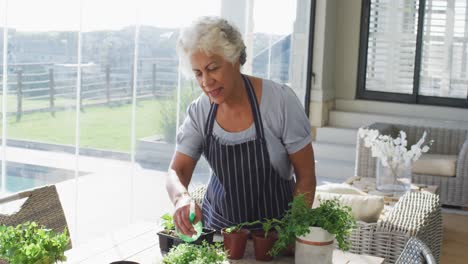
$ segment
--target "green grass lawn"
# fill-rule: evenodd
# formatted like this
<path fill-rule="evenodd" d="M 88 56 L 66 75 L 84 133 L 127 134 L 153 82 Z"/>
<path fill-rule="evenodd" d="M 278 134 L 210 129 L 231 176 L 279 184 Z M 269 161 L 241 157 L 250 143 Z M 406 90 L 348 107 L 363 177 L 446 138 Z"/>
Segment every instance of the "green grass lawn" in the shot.
<path fill-rule="evenodd" d="M 131 105 L 124 105 L 111 107 L 106 106 L 94 107 L 86 107 L 81 114 L 81 129 L 80 146 L 85 147 L 128 152 L 130 151 L 131 143 Z M 50 113 L 43 113 L 23 114 L 21 121 L 17 122 L 14 116 L 9 117 L 8 121 L 7 134 L 8 138 L 71 145 L 75 145 L 75 112 L 71 110 L 58 112 L 53 118 Z M 137 138 L 149 136 L 162 133 L 158 127 L 158 122 L 161 118 L 163 103 L 161 100 L 149 100 L 137 102 L 136 119 L 136 130 Z"/>
<path fill-rule="evenodd" d="M 28 110 L 45 108 L 49 108 L 50 107 L 50 103 L 49 99 L 34 100 L 26 99 L 28 98 L 23 98 L 22 103 L 22 107 L 23 111 Z M 18 104 L 18 100 L 16 95 L 8 95 L 7 100 L 7 111 L 10 112 L 15 112 L 17 109 Z M 57 107 L 68 106 L 72 106 L 76 103 L 74 99 L 68 99 L 64 98 L 56 97 L 54 101 L 54 105 Z M 3 98 L 1 94 L 0 96 L 0 106 L 2 106 L 3 102 Z"/>

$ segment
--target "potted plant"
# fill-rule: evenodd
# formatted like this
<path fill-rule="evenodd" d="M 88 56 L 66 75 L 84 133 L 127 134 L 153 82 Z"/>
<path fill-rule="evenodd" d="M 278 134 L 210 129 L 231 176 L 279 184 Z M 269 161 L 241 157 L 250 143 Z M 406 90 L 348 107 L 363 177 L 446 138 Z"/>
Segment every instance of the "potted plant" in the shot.
<path fill-rule="evenodd" d="M 173 242 L 175 238 L 175 226 L 173 222 L 173 216 L 167 213 L 162 216 L 161 217 L 162 222 L 163 230 L 157 233 L 159 238 L 159 242 L 160 250 L 163 252 L 168 252 L 171 247 L 173 246 Z"/>
<path fill-rule="evenodd" d="M 63 233 L 57 233 L 52 230 L 39 225 L 35 222 L 26 222 L 15 227 L 2 225 L 0 227 L 0 263 L 2 262 L 12 264 L 37 263 L 46 264 L 50 264 L 66 260 L 64 253 L 68 248 L 70 241 L 66 228 Z"/>
<path fill-rule="evenodd" d="M 338 247 L 343 250 L 349 249 L 349 236 L 356 223 L 351 213 L 351 208 L 341 205 L 337 199 L 322 201 L 319 207 L 313 209 L 307 204 L 303 195 L 298 195 L 293 200 L 288 210 L 278 226 L 278 239 L 275 243 L 270 253 L 275 256 L 293 242 L 296 241 L 295 260 L 295 264 L 310 263 L 310 259 L 321 259 L 321 263 L 332 263 L 333 244 L 335 239 L 338 243 Z"/>
<path fill-rule="evenodd" d="M 166 213 L 161 217 L 162 221 L 163 230 L 157 233 L 159 240 L 160 250 L 163 252 L 168 252 L 174 246 L 181 244 L 186 243 L 178 237 L 175 231 L 175 226 L 172 215 Z M 204 241 L 209 243 L 213 243 L 213 237 L 215 232 L 216 231 L 208 228 L 203 228 L 202 233 L 198 239 L 191 243 L 200 245 Z"/>
<path fill-rule="evenodd" d="M 229 258 L 234 260 L 243 258 L 245 251 L 248 235 L 249 237 L 250 231 L 242 227 L 253 224 L 254 223 L 245 222 L 237 225 L 222 229 L 221 232 L 223 236 L 224 247 L 228 254 Z"/>
<path fill-rule="evenodd" d="M 426 141 L 427 132 L 425 130 L 422 136 L 417 142 L 408 149 L 407 145 L 408 143 L 406 133 L 400 130 L 398 137 L 394 138 L 389 135 L 381 135 L 378 130 L 360 128 L 358 132 L 359 137 L 363 139 L 365 147 L 371 148 L 372 157 L 377 157 L 376 178 L 376 189 L 385 194 L 392 194 L 400 196 L 407 192 L 411 189 L 412 166 L 414 162 L 418 160 L 422 154 L 428 152 L 434 140 Z"/>
<path fill-rule="evenodd" d="M 207 263 L 220 264 L 229 264 L 225 253 L 222 249 L 222 245 L 218 243 L 210 244 L 205 241 L 201 245 L 191 244 L 181 244 L 171 249 L 169 253 L 165 255 L 162 261 L 163 264 L 203 264 Z"/>
<path fill-rule="evenodd" d="M 273 245 L 277 239 L 277 233 L 274 229 L 280 224 L 283 223 L 279 220 L 274 218 L 272 219 L 266 219 L 262 222 L 258 221 L 251 223 L 254 224 L 258 223 L 262 225 L 262 230 L 258 232 L 253 232 L 252 236 L 254 245 L 255 255 L 256 260 L 263 261 L 271 261 L 273 258 L 273 256 L 267 253 L 272 249 Z"/>

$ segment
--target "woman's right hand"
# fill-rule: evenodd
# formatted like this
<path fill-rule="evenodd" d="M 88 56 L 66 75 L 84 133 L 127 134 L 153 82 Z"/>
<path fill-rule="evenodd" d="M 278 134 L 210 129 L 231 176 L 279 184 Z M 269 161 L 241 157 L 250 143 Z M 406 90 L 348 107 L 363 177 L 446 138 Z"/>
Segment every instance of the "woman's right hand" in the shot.
<path fill-rule="evenodd" d="M 179 199 L 175 207 L 175 212 L 173 216 L 174 222 L 177 229 L 183 234 L 189 236 L 196 234 L 193 224 L 195 224 L 202 219 L 202 213 L 200 207 L 195 203 L 195 218 L 192 225 L 189 218 L 190 212 L 190 204 L 192 200 L 189 196 Z"/>

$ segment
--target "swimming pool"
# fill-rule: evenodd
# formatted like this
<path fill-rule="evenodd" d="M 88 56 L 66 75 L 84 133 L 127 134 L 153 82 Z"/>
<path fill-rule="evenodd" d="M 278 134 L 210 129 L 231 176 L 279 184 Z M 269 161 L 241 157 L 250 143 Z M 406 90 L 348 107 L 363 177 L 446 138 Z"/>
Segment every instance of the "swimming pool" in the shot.
<path fill-rule="evenodd" d="M 9 193 L 14 193 L 20 191 L 45 185 L 53 184 L 74 178 L 75 174 L 73 170 L 62 169 L 23 163 L 12 162 L 8 161 L 6 165 L 7 170 L 6 177 L 6 191 Z M 78 176 L 82 176 L 88 174 L 87 172 L 80 172 Z M 1 165 L 0 167 L 0 173 L 1 171 Z"/>

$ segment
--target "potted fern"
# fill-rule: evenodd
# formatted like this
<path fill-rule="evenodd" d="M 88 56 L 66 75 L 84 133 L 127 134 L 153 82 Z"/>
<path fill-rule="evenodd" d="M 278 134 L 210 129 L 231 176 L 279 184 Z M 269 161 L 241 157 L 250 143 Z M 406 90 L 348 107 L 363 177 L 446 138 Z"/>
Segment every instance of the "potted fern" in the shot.
<path fill-rule="evenodd" d="M 52 230 L 39 225 L 35 222 L 26 222 L 15 227 L 3 225 L 0 226 L 0 263 L 18 264 L 31 263 L 52 264 L 61 261 L 65 261 L 66 257 L 64 253 L 68 248 L 70 241 L 66 228 L 63 233 L 57 233 Z"/>
<path fill-rule="evenodd" d="M 276 256 L 289 245 L 295 241 L 296 242 L 295 257 L 295 264 L 301 264 L 310 263 L 310 259 L 321 259 L 321 263 L 328 264 L 332 264 L 332 255 L 334 247 L 334 240 L 338 241 L 338 247 L 343 250 L 349 250 L 349 237 L 356 224 L 355 220 L 351 214 L 351 208 L 341 205 L 337 199 L 332 200 L 322 201 L 319 207 L 313 209 L 309 207 L 305 200 L 304 195 L 298 195 L 294 199 L 285 215 L 278 226 L 278 238 L 269 254 Z"/>

